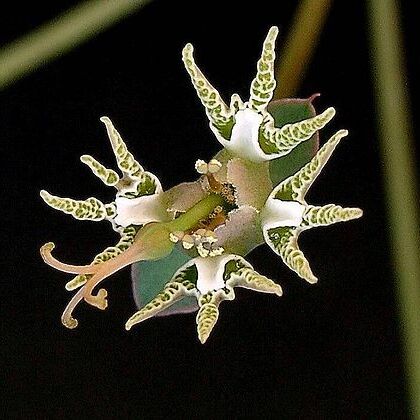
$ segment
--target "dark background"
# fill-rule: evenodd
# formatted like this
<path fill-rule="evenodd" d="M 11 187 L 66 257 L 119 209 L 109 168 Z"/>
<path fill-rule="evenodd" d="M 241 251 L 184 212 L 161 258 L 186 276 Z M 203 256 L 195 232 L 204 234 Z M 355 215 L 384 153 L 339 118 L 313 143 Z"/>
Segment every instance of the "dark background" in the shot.
<path fill-rule="evenodd" d="M 110 167 L 114 160 L 100 116 L 109 115 L 139 161 L 160 178 L 165 189 L 195 177 L 194 163 L 197 158 L 209 159 L 219 149 L 181 61 L 181 48 L 189 41 L 195 44 L 197 63 L 226 98 L 235 91 L 246 97 L 265 35 L 271 25 L 280 25 L 279 48 L 286 34 L 297 2 L 291 1 L 274 2 L 261 0 L 247 7 L 244 2 L 224 1 L 207 2 L 156 0 L 135 15 L 0 93 L 1 225 L 1 350 L 4 393 L 0 416 L 7 418 L 175 418 L 217 418 L 221 417 L 278 418 L 408 418 L 408 412 L 393 268 L 390 256 L 387 221 L 376 122 L 364 2 L 335 2 L 315 55 L 300 90 L 301 98 L 321 91 L 316 108 L 336 107 L 337 115 L 320 137 L 324 140 L 339 128 L 349 128 L 350 136 L 344 140 L 310 192 L 312 204 L 336 203 L 363 207 L 366 215 L 358 221 L 310 231 L 301 237 L 301 245 L 321 281 L 311 287 L 286 268 L 266 246 L 256 249 L 248 258 L 257 270 L 280 282 L 285 292 L 282 299 L 240 290 L 236 301 L 224 304 L 218 324 L 204 347 L 197 340 L 194 315 L 153 319 L 126 333 L 123 323 L 135 311 L 128 268 L 114 275 L 107 283 L 110 307 L 103 312 L 82 304 L 77 310 L 78 329 L 70 331 L 60 325 L 60 316 L 71 295 L 63 286 L 70 277 L 43 264 L 37 250 L 45 241 L 57 242 L 57 258 L 74 263 L 88 263 L 95 254 L 117 240 L 108 224 L 83 223 L 47 207 L 38 196 L 42 187 L 55 194 L 76 198 L 97 197 L 105 201 L 112 199 L 113 190 L 102 185 L 79 161 L 79 156 L 88 152 Z M 0 17 L 0 41 L 6 43 L 74 5 L 73 0 L 10 6 Z M 411 92 L 418 91 L 414 76 L 420 70 L 414 54 L 414 11 L 404 1 L 403 22 L 406 35 Z M 412 94 L 414 116 L 419 100 Z"/>

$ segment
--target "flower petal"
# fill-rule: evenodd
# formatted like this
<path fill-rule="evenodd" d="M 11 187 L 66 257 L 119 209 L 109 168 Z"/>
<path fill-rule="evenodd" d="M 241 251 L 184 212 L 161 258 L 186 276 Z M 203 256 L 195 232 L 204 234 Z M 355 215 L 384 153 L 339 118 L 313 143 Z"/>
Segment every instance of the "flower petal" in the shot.
<path fill-rule="evenodd" d="M 264 242 L 260 227 L 258 210 L 250 206 L 240 206 L 239 208 L 229 212 L 228 217 L 225 224 L 215 229 L 215 233 L 218 240 L 217 245 L 223 247 L 226 253 L 245 255 L 249 253 L 250 251 Z"/>
<path fill-rule="evenodd" d="M 155 297 L 158 293 L 164 289 L 165 284 L 176 279 L 174 275 L 180 267 L 192 258 L 187 255 L 179 248 L 175 247 L 170 255 L 158 261 L 143 261 L 132 265 L 132 286 L 134 299 L 138 308 L 142 308 Z M 198 308 L 196 297 L 187 297 L 173 304 L 172 306 L 156 315 L 157 316 L 165 316 L 177 314 L 195 312 Z"/>
<path fill-rule="evenodd" d="M 251 206 L 257 209 L 261 209 L 263 206 L 272 189 L 272 184 L 270 179 L 268 163 L 258 164 L 239 158 L 234 158 L 229 161 L 227 165 L 227 181 L 235 186 L 238 206 L 245 205 Z"/>
<path fill-rule="evenodd" d="M 310 227 L 323 226 L 330 225 L 335 223 L 347 221 L 359 218 L 363 215 L 363 211 L 358 208 L 344 208 L 338 205 L 332 204 L 321 206 L 307 206 L 303 218 L 304 224 Z"/>
<path fill-rule="evenodd" d="M 285 201 L 269 197 L 261 213 L 261 226 L 265 231 L 271 228 L 278 227 L 297 227 L 301 225 L 306 207 L 297 201 Z"/>
<path fill-rule="evenodd" d="M 161 194 L 154 194 L 150 195 L 146 195 L 135 198 L 116 197 L 115 202 L 117 210 L 117 215 L 114 219 L 116 224 L 125 227 L 132 225 L 142 225 L 150 222 L 165 221 L 169 219 L 168 215 L 164 206 Z"/>
<path fill-rule="evenodd" d="M 312 284 L 317 282 L 318 280 L 313 274 L 308 261 L 298 246 L 297 239 L 301 231 L 299 228 L 279 227 L 276 228 L 264 230 L 264 235 L 266 242 L 274 252 L 280 256 L 285 264 L 292 270 L 296 272 L 303 279 Z"/>
<path fill-rule="evenodd" d="M 320 173 L 332 154 L 338 144 L 342 138 L 348 135 L 348 130 L 340 130 L 330 138 L 318 151 L 309 163 L 308 163 L 295 174 L 280 183 L 279 185 L 275 187 L 270 196 L 278 199 L 287 200 L 295 200 L 305 204 L 304 197 L 312 184 Z"/>
<path fill-rule="evenodd" d="M 178 270 L 173 277 L 175 279 L 183 272 L 192 267 L 195 267 L 196 271 L 195 277 L 197 290 L 203 295 L 209 292 L 222 289 L 226 286 L 226 279 L 231 271 L 230 267 L 227 273 L 228 262 L 229 263 L 233 261 L 239 261 L 239 266 L 234 268 L 235 271 L 242 267 L 252 267 L 245 259 L 237 255 L 230 254 L 228 255 L 224 254 L 219 256 L 211 257 L 197 257 L 189 261 Z"/>
<path fill-rule="evenodd" d="M 195 204 L 202 199 L 208 194 L 204 187 L 203 181 L 201 179 L 193 182 L 188 182 L 182 183 L 168 190 L 163 193 L 163 197 L 167 210 L 168 211 L 175 214 L 177 212 L 184 212 L 191 208 Z"/>
<path fill-rule="evenodd" d="M 232 129 L 230 139 L 225 139 L 214 127 L 210 127 L 218 140 L 231 154 L 255 162 L 261 162 L 268 160 L 266 155 L 262 150 L 258 143 L 259 129 L 263 120 L 263 115 L 253 110 L 246 108 L 247 109 L 239 110 L 235 115 L 235 123 Z"/>

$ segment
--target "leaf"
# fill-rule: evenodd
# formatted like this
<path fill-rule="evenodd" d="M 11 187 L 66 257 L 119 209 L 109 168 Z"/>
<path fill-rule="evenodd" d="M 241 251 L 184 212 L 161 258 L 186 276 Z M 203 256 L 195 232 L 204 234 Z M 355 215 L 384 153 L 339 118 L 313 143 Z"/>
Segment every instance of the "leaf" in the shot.
<path fill-rule="evenodd" d="M 134 299 L 139 309 L 148 303 L 159 293 L 163 290 L 165 284 L 170 281 L 174 273 L 183 265 L 192 258 L 184 253 L 179 247 L 175 246 L 171 254 L 164 258 L 156 261 L 142 261 L 132 265 L 132 284 Z M 199 308 L 195 297 L 185 297 L 184 299 L 174 304 L 166 310 L 156 316 L 162 316 L 171 315 L 179 313 L 187 313 L 195 311 Z"/>
<path fill-rule="evenodd" d="M 299 145 L 287 155 L 271 161 L 269 165 L 270 177 L 275 186 L 285 179 L 294 174 L 310 161 L 317 151 L 319 147 L 319 136 L 317 132 L 312 138 L 304 142 Z M 307 99 L 283 99 L 271 102 L 268 106 L 268 111 L 274 118 L 276 127 L 280 127 L 286 124 L 293 123 L 315 116 L 316 112 L 312 104 L 312 100 L 317 96 L 314 95 Z"/>

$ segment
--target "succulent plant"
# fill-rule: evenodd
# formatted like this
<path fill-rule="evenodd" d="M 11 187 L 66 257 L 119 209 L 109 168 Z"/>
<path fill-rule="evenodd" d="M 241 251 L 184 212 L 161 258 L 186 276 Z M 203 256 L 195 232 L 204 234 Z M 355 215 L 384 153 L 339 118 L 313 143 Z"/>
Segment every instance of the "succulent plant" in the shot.
<path fill-rule="evenodd" d="M 195 62 L 191 43 L 185 46 L 182 57 L 194 87 L 208 117 L 210 128 L 222 148 L 209 162 L 199 159 L 194 163 L 199 176 L 197 181 L 183 183 L 165 191 L 157 177 L 143 168 L 128 150 L 119 133 L 107 117 L 100 118 L 106 127 L 120 174 L 105 167 L 92 157 L 84 154 L 81 159 L 103 183 L 116 189 L 116 200 L 106 204 L 95 198 L 76 200 L 58 197 L 41 190 L 41 196 L 47 204 L 80 220 L 109 221 L 120 237 L 118 243 L 98 254 L 90 265 L 76 266 L 62 263 L 52 256 L 53 243 L 47 243 L 40 250 L 45 262 L 56 269 L 77 275 L 66 284 L 66 290 L 78 290 L 68 304 L 62 316 L 62 323 L 70 329 L 78 325 L 71 313 L 81 300 L 100 309 L 107 308 L 107 291 L 101 287 L 96 293 L 95 288 L 109 276 L 121 268 L 132 265 L 133 289 L 139 310 L 127 320 L 126 330 L 152 316 L 197 311 L 196 321 L 199 340 L 204 344 L 218 320 L 220 302 L 235 299 L 234 287 L 239 287 L 282 296 L 281 286 L 254 270 L 245 257 L 254 248 L 265 243 L 300 277 L 310 283 L 318 281 L 297 242 L 300 233 L 311 228 L 359 218 L 363 212 L 357 208 L 346 208 L 333 204 L 318 206 L 308 204 L 305 199 L 308 190 L 347 131 L 341 129 L 319 148 L 318 133 L 336 114 L 332 107 L 317 115 L 312 103 L 317 95 L 304 99 L 287 99 L 272 101 L 276 82 L 274 76 L 275 44 L 278 28 L 272 27 L 265 40 L 256 75 L 251 84 L 249 100 L 244 102 L 237 94 L 232 95 L 229 106 L 202 73 Z"/>

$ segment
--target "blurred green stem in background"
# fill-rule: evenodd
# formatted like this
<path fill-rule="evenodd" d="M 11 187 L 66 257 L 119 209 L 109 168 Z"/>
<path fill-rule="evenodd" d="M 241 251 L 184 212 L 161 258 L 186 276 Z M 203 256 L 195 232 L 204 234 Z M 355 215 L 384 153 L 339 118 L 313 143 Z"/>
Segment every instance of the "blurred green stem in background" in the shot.
<path fill-rule="evenodd" d="M 19 39 L 0 49 L 0 90 L 15 81 L 45 64 L 54 58 L 64 54 L 95 35 L 147 4 L 151 0 L 91 0 L 82 3 Z"/>
<path fill-rule="evenodd" d="M 279 55 L 278 65 L 276 69 L 276 78 L 278 84 L 274 93 L 274 99 L 289 98 L 295 95 L 304 76 L 307 67 L 316 49 L 317 44 L 333 0 L 301 0 L 298 6 L 290 29 L 285 43 Z"/>
<path fill-rule="evenodd" d="M 414 151 L 407 85 L 407 78 L 403 56 L 404 48 L 402 40 L 401 23 L 396 0 L 368 0 L 368 12 L 370 23 L 373 74 L 378 104 L 378 123 L 381 140 L 382 159 L 385 166 L 385 182 L 388 204 L 388 215 L 390 224 L 391 242 L 397 279 L 401 318 L 401 328 L 403 335 L 407 377 L 411 399 L 413 418 L 420 419 L 420 269 L 418 199 L 417 186 L 415 172 Z"/>

